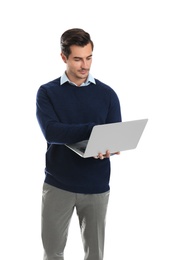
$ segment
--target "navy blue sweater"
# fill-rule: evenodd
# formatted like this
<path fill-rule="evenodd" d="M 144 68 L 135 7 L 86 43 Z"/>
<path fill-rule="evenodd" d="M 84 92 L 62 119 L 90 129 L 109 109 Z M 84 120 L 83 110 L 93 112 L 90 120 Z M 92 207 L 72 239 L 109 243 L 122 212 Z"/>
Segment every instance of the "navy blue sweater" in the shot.
<path fill-rule="evenodd" d="M 119 100 L 113 89 L 96 79 L 95 78 L 96 84 L 91 83 L 87 86 L 81 87 L 74 86 L 67 82 L 61 85 L 60 84 L 60 77 L 40 87 L 37 93 L 37 118 L 44 136 L 47 142 L 45 176 L 45 182 L 58 188 L 77 193 L 92 194 L 105 192 L 109 190 L 110 170 L 110 160 L 108 159 L 101 160 L 92 158 L 83 158 L 78 155 L 65 146 L 66 143 L 72 143 L 87 139 L 89 138 L 92 129 L 94 125 L 117 122 L 121 122 L 121 114 Z"/>

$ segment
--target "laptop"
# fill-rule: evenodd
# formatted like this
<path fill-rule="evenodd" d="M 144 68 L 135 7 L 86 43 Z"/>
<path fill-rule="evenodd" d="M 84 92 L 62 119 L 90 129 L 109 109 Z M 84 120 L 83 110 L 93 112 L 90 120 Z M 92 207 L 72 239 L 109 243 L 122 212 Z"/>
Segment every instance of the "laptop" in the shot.
<path fill-rule="evenodd" d="M 143 132 L 148 121 L 148 119 L 139 119 L 141 120 L 136 120 L 124 122 L 113 123 L 98 125 L 94 126 L 90 135 L 89 140 L 83 140 L 83 141 L 71 144 L 66 144 L 67 147 L 75 152 L 84 158 L 92 157 L 96 156 L 100 153 L 105 154 L 108 149 L 112 153 L 128 150 L 135 149 L 137 146 Z"/>

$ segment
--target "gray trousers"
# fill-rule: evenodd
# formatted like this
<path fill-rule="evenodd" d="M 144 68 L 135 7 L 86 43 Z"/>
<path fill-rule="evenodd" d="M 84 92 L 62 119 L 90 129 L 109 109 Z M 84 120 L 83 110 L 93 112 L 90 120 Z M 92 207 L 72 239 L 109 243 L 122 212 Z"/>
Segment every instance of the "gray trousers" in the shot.
<path fill-rule="evenodd" d="M 105 221 L 108 202 L 109 196 L 109 191 L 104 193 L 98 194 L 82 194 L 65 191 L 44 183 L 43 187 L 42 208 L 42 239 L 44 250 L 44 260 L 64 260 L 64 251 L 66 243 L 68 232 L 69 224 L 75 207 L 78 216 L 84 248 L 85 256 L 84 260 L 103 260 L 104 247 L 105 227 Z"/>

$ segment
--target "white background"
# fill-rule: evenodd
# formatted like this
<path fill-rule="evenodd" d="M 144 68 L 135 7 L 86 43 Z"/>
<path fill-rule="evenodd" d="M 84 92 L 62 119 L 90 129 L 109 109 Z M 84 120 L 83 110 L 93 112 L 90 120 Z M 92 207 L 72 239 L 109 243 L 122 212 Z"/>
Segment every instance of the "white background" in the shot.
<path fill-rule="evenodd" d="M 46 0 L 18 1 L 1 1 L 0 14 L 1 37 L 0 58 L 1 72 L 0 81 L 1 93 L 0 98 L 1 128 L 1 177 L 0 200 L 0 233 L 1 255 L 3 260 L 11 259 L 26 260 L 42 259 L 42 247 L 40 235 L 41 190 L 44 177 L 44 159 L 46 148 L 46 144 L 35 117 L 35 99 L 37 90 L 40 85 L 58 77 L 64 72 L 65 67 L 60 57 L 59 38 L 66 29 L 77 27 L 83 28 L 90 33 L 95 45 L 93 56 L 92 75 L 114 88 L 120 99 L 122 110 L 123 121 L 144 118 L 149 118 L 148 123 L 138 146 L 136 150 L 125 152 L 118 156 L 112 158 L 111 194 L 107 217 L 105 260 L 154 260 L 173 260 L 173 167 L 172 161 L 173 131 L 172 114 L 173 110 L 172 97 L 173 75 L 173 15 L 172 1 L 164 0 L 149 0 L 87 1 L 72 1 Z M 83 260 L 83 252 L 77 218 L 74 214 L 70 228 L 69 237 L 65 254 L 65 260 Z"/>

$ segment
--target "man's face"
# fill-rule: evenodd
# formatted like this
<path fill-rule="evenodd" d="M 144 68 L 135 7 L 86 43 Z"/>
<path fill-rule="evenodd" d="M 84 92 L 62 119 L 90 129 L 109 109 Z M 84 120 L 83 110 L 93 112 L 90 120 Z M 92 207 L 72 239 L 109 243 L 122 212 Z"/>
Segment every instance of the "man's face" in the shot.
<path fill-rule="evenodd" d="M 82 84 L 87 79 L 91 65 L 92 61 L 92 47 L 90 43 L 83 47 L 73 45 L 70 47 L 71 51 L 71 53 L 68 58 L 63 54 L 61 54 L 63 61 L 66 63 L 67 67 L 66 71 L 67 75 L 70 80 L 78 85 L 78 84 Z"/>

